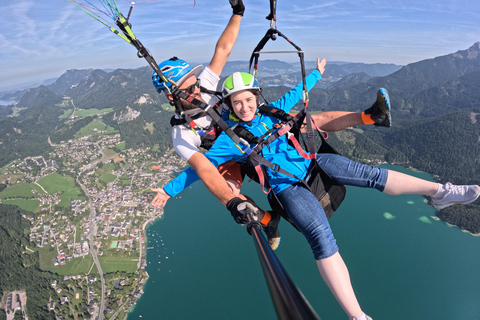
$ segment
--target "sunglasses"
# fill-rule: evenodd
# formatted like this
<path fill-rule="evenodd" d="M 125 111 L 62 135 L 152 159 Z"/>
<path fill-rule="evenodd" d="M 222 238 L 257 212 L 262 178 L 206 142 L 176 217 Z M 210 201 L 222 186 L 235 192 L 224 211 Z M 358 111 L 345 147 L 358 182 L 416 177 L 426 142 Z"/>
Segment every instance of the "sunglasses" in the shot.
<path fill-rule="evenodd" d="M 193 84 L 189 86 L 188 87 L 183 89 L 179 89 L 180 92 L 187 92 L 189 94 L 193 94 L 195 91 L 196 87 L 200 87 L 200 79 L 196 79 L 198 80 Z"/>

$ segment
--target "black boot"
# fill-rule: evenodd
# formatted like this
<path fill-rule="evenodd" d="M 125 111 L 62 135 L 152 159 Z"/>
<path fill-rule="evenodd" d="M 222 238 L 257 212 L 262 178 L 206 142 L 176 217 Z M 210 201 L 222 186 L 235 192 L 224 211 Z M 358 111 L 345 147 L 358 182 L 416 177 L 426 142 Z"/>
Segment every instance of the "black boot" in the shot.
<path fill-rule="evenodd" d="M 380 88 L 377 93 L 377 99 L 373 105 L 369 108 L 364 111 L 365 114 L 370 114 L 372 119 L 376 123 L 373 125 L 378 126 L 387 127 L 391 127 L 391 123 L 390 102 L 389 96 L 387 90 L 384 88 Z"/>

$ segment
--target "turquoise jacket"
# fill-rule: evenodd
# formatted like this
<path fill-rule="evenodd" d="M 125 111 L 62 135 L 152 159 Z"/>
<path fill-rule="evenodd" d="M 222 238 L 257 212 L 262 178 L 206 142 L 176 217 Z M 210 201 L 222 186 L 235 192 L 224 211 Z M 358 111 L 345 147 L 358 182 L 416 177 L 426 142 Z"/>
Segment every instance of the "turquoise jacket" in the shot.
<path fill-rule="evenodd" d="M 269 145 L 263 148 L 262 155 L 266 160 L 278 165 L 286 171 L 300 178 L 304 178 L 311 161 L 302 157 L 295 149 L 288 144 L 286 135 L 275 140 Z M 224 131 L 222 132 L 210 150 L 205 155 L 216 167 L 225 162 L 231 160 L 242 162 L 247 159 L 247 155 L 240 150 Z M 282 121 L 269 115 L 257 113 L 250 125 L 242 121 L 226 120 L 227 124 L 231 127 L 238 125 L 242 126 L 246 128 L 257 137 L 261 136 L 267 132 L 275 124 Z M 199 179 L 195 171 L 190 167 L 176 178 L 169 182 L 164 188 L 165 192 L 171 196 L 176 195 L 191 184 Z M 297 102 L 302 99 L 303 89 L 303 83 L 300 83 L 278 100 L 268 105 L 288 112 L 289 112 Z M 267 168 L 268 180 L 274 192 L 278 193 L 299 180 L 295 179 L 274 171 Z M 314 70 L 306 79 L 308 91 L 320 80 L 321 76 L 319 70 Z"/>

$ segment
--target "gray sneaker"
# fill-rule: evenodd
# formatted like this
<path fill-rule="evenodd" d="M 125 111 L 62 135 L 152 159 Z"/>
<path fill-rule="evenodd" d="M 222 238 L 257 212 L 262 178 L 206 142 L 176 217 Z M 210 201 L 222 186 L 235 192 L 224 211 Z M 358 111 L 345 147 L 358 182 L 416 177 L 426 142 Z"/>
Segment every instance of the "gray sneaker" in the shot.
<path fill-rule="evenodd" d="M 432 203 L 433 207 L 439 210 L 455 204 L 468 204 L 474 202 L 480 195 L 480 186 L 476 185 L 454 185 L 448 181 L 443 187 L 444 191 L 435 196 L 432 196 Z"/>
<path fill-rule="evenodd" d="M 372 320 L 372 318 L 365 314 L 361 315 L 363 316 L 357 317 L 353 317 L 352 320 Z"/>

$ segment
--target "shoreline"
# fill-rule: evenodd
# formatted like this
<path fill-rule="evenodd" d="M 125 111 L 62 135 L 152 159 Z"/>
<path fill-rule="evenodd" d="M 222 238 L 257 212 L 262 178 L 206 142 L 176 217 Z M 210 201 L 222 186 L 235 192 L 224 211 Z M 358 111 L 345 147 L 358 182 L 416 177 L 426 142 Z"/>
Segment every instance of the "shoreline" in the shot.
<path fill-rule="evenodd" d="M 142 236 L 143 234 L 144 241 L 140 241 L 141 251 L 146 253 L 141 256 L 139 263 L 140 263 L 138 270 L 143 269 L 145 276 L 140 279 L 143 279 L 141 286 L 141 290 L 142 294 L 138 297 L 135 300 L 126 312 L 126 315 L 124 319 L 127 319 L 130 313 L 134 311 L 137 301 L 143 296 L 144 292 L 144 287 L 149 279 L 149 275 L 145 268 L 147 264 L 147 236 L 146 229 L 150 223 L 152 226 L 154 222 L 161 219 L 165 212 L 162 207 L 159 214 L 149 218 L 143 223 L 141 230 Z"/>
<path fill-rule="evenodd" d="M 440 221 L 442 221 L 448 225 L 450 227 L 454 227 L 458 228 L 458 230 L 464 233 L 467 233 L 471 235 L 471 236 L 478 237 L 480 236 L 480 233 L 473 233 L 465 229 L 463 229 L 456 225 L 448 223 L 449 222 L 444 221 L 437 217 Z"/>

